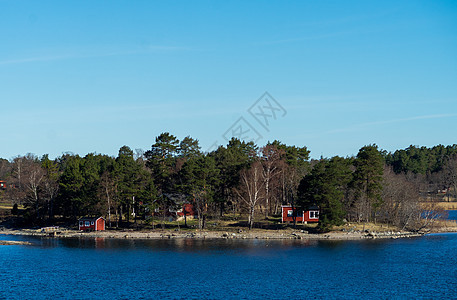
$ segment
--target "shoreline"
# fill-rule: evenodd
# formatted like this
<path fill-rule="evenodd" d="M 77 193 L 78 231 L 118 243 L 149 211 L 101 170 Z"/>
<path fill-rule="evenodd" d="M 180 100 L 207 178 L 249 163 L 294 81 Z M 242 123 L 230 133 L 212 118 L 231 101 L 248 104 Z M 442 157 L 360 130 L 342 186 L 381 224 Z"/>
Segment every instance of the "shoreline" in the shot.
<path fill-rule="evenodd" d="M 219 239 L 256 239 L 289 240 L 293 239 L 300 240 L 352 240 L 375 239 L 393 239 L 419 237 L 426 234 L 404 231 L 387 231 L 383 232 L 369 231 L 355 231 L 351 232 L 337 231 L 333 231 L 321 234 L 309 233 L 303 230 L 294 230 L 290 229 L 273 231 L 269 230 L 240 230 L 235 232 L 223 231 L 212 231 L 206 230 L 200 231 L 196 230 L 188 231 L 161 230 L 147 231 L 119 230 L 112 230 L 92 232 L 84 232 L 76 230 L 58 230 L 50 232 L 42 232 L 41 230 L 25 229 L 3 229 L 0 233 L 0 235 L 18 235 L 57 238 L 97 238 L 120 239 Z M 442 231 L 445 232 L 456 232 L 454 231 Z"/>

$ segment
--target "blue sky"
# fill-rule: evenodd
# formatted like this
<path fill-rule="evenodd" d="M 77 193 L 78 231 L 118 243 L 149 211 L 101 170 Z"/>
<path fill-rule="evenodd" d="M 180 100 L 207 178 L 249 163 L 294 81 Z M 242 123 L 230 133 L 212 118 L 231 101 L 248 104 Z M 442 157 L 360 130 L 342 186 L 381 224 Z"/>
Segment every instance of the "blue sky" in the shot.
<path fill-rule="evenodd" d="M 125 1 L 20 1 L 0 0 L 0 128 L 2 133 L 0 156 L 7 159 L 30 152 L 40 156 L 48 152 L 52 158 L 68 151 L 82 155 L 92 152 L 115 155 L 122 145 L 148 150 L 160 132 L 168 131 L 182 139 L 189 135 L 199 140 L 204 151 L 214 144 L 225 144 L 224 135 L 241 118 L 259 133 L 258 145 L 277 139 L 285 143 L 310 148 L 312 157 L 356 154 L 362 146 L 373 143 L 389 151 L 416 145 L 456 144 L 457 104 L 457 1 Z M 248 110 L 265 92 L 269 93 L 286 112 L 271 119 L 267 128 L 261 126 Z"/>

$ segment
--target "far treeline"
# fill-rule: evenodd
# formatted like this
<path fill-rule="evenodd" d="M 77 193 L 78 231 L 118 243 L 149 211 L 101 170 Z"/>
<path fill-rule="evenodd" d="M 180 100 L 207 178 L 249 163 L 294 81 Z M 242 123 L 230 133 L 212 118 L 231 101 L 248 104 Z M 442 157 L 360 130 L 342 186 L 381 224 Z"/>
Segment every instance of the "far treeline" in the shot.
<path fill-rule="evenodd" d="M 430 205 L 438 198 L 450 201 L 456 198 L 457 186 L 457 146 L 411 147 L 391 153 L 381 150 L 375 145 L 363 146 L 355 157 L 335 157 L 310 160 L 308 147 L 289 146 L 278 141 L 270 142 L 263 147 L 233 138 L 227 145 L 209 153 L 202 153 L 198 140 L 188 137 L 181 140 L 169 133 L 161 133 L 148 151 L 133 150 L 127 146 L 120 147 L 117 157 L 91 153 L 85 156 L 67 153 L 53 160 L 46 155 L 40 158 L 32 154 L 14 157 L 11 161 L 0 159 L 0 179 L 6 183 L 6 188 L 0 191 L 0 200 L 14 205 L 13 214 L 20 214 L 25 226 L 51 224 L 58 222 L 75 222 L 80 216 L 104 216 L 111 227 L 129 227 L 133 222 L 147 225 L 158 221 L 163 225 L 172 212 L 180 211 L 185 203 L 190 203 L 198 215 L 198 228 L 206 228 L 208 220 L 215 220 L 228 216 L 247 220 L 246 226 L 253 228 L 255 220 L 278 217 L 282 204 L 288 204 L 302 211 L 314 205 L 320 208 L 319 230 L 325 231 L 344 222 L 378 222 L 410 230 L 421 230 L 435 219 L 436 207 Z M 25 207 L 19 213 L 18 207 Z"/>

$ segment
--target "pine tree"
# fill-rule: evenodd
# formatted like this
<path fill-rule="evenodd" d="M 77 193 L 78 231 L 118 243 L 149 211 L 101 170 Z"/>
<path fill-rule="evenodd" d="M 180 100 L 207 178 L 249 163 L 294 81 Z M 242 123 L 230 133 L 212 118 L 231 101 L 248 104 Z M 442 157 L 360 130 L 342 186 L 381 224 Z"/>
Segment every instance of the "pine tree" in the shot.
<path fill-rule="evenodd" d="M 354 173 L 355 200 L 354 204 L 357 212 L 357 217 L 358 221 L 369 221 L 374 220 L 376 223 L 376 215 L 382 203 L 382 199 L 381 195 L 382 189 L 382 178 L 384 167 L 384 159 L 382 155 L 379 151 L 377 145 L 373 145 L 365 146 L 360 149 L 354 163 L 356 169 Z"/>

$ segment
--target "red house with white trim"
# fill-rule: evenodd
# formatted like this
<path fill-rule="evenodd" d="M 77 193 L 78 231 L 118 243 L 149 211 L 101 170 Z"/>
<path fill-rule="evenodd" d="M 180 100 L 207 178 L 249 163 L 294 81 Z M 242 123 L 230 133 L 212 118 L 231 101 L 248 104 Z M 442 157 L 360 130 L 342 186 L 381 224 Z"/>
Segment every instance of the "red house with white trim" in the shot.
<path fill-rule="evenodd" d="M 101 231 L 105 230 L 105 219 L 101 217 L 84 217 L 79 219 L 79 230 L 86 231 Z"/>
<path fill-rule="evenodd" d="M 282 211 L 281 218 L 282 223 L 287 222 L 293 222 L 295 217 L 297 223 L 300 222 L 306 224 L 309 222 L 313 223 L 314 222 L 318 222 L 319 220 L 319 208 L 316 206 L 311 207 L 307 210 L 298 210 L 298 208 L 294 208 L 290 205 L 285 205 L 281 206 Z"/>
<path fill-rule="evenodd" d="M 197 216 L 197 214 L 195 210 L 194 211 L 194 207 L 192 204 L 186 203 L 187 204 L 183 204 L 182 209 L 181 209 L 177 211 L 177 215 L 178 217 L 182 217 L 186 216 L 187 217 L 192 217 L 190 218 Z"/>

